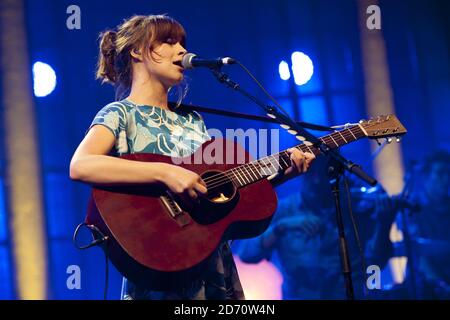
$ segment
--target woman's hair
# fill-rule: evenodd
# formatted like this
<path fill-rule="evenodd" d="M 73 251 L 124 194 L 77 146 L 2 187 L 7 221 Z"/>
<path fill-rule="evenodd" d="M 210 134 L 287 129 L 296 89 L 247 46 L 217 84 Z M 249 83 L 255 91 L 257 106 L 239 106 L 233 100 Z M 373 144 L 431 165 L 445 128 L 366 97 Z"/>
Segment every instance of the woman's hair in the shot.
<path fill-rule="evenodd" d="M 148 16 L 136 15 L 124 21 L 116 30 L 108 30 L 100 34 L 100 50 L 97 68 L 96 78 L 115 86 L 117 100 L 123 99 L 127 94 L 131 88 L 132 76 L 132 60 L 131 51 L 136 50 L 146 54 L 151 53 L 156 46 L 170 38 L 177 42 L 180 42 L 185 48 L 185 31 L 181 24 L 172 18 L 165 15 L 150 15 Z M 184 90 L 179 86 L 179 95 L 178 104 L 180 104 L 186 92 L 187 88 Z"/>

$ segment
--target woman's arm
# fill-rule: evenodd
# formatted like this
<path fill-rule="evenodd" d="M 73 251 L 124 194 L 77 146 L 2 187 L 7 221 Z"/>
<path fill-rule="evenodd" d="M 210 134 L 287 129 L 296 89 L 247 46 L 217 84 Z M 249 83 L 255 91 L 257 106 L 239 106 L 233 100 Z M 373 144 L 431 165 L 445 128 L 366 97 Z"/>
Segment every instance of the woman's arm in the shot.
<path fill-rule="evenodd" d="M 91 184 L 104 185 L 129 184 L 144 184 L 163 183 L 174 192 L 178 194 L 185 193 L 193 198 L 197 198 L 197 192 L 203 193 L 207 193 L 206 186 L 200 176 L 193 172 L 180 167 L 164 163 L 152 163 L 128 160 L 114 157 L 107 155 L 115 144 L 115 136 L 105 127 L 101 125 L 95 125 L 90 130 L 78 147 L 72 158 L 70 166 L 70 177 L 75 180 Z"/>
<path fill-rule="evenodd" d="M 105 127 L 100 125 L 95 125 L 90 130 L 73 155 L 70 165 L 70 177 L 75 180 L 91 184 L 100 184 L 105 185 L 116 184 L 139 183 L 153 183 L 162 182 L 162 175 L 164 164 L 160 163 L 150 163 L 127 160 L 113 157 L 107 155 L 114 145 L 115 139 L 111 132 Z"/>

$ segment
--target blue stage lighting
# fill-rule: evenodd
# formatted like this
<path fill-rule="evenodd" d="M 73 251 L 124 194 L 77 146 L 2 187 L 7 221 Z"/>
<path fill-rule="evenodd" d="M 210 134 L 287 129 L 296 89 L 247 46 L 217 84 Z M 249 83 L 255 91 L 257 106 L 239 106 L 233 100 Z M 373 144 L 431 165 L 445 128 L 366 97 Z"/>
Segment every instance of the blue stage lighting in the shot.
<path fill-rule="evenodd" d="M 33 74 L 34 92 L 35 97 L 43 97 L 48 95 L 55 89 L 56 85 L 56 76 L 55 72 L 51 66 L 45 63 L 37 61 L 39 62 L 34 63 L 32 70 Z"/>
<path fill-rule="evenodd" d="M 291 57 L 292 63 L 292 71 L 294 76 L 294 80 L 297 85 L 303 85 L 307 83 L 311 78 L 314 72 L 314 66 L 312 61 L 309 56 L 301 52 L 293 52 Z"/>
<path fill-rule="evenodd" d="M 280 77 L 282 80 L 286 80 L 290 79 L 290 75 L 291 76 L 288 63 L 285 61 L 281 61 L 279 65 L 279 71 Z"/>

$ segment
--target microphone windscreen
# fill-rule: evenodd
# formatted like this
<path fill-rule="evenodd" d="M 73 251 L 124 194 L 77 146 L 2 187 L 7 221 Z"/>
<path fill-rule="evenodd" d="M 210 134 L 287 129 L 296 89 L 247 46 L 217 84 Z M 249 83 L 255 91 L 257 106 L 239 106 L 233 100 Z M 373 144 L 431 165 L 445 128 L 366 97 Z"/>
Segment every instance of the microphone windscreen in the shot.
<path fill-rule="evenodd" d="M 181 61 L 181 64 L 184 69 L 192 69 L 195 67 L 192 64 L 192 60 L 196 55 L 192 53 L 186 53 L 183 57 Z"/>

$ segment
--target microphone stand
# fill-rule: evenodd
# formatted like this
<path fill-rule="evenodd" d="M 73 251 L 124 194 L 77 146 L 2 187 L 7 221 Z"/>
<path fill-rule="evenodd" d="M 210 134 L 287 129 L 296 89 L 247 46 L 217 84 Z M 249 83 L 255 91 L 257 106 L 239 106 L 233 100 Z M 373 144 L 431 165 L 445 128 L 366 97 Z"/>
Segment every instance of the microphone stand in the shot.
<path fill-rule="evenodd" d="M 220 67 L 210 69 L 219 82 L 240 93 L 263 109 L 268 116 L 276 120 L 281 124 L 286 125 L 295 130 L 297 134 L 303 136 L 308 141 L 312 143 L 314 147 L 318 149 L 320 153 L 329 157 L 333 163 L 328 170 L 333 193 L 335 200 L 337 225 L 339 232 L 339 243 L 342 271 L 344 277 L 347 299 L 351 300 L 355 299 L 353 287 L 347 241 L 345 237 L 344 225 L 343 224 L 339 193 L 339 185 L 340 179 L 344 172 L 346 170 L 355 175 L 360 179 L 373 186 L 377 184 L 377 181 L 364 172 L 361 167 L 346 159 L 334 150 L 330 148 L 324 143 L 316 137 L 307 131 L 299 124 L 286 114 L 281 112 L 276 106 L 269 106 L 257 98 L 241 88 L 239 84 L 231 80 L 228 75 L 222 72 Z"/>

